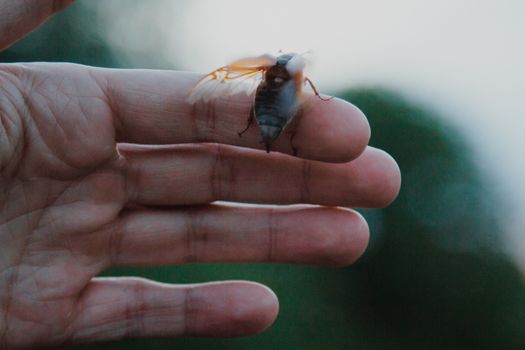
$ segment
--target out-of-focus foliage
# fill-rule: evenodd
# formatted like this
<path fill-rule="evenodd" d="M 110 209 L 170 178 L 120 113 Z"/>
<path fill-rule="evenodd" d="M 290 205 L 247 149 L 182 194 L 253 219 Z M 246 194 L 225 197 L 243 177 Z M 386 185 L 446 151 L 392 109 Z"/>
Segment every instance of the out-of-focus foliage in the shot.
<path fill-rule="evenodd" d="M 363 261 L 350 272 L 357 275 L 355 287 L 359 316 L 369 335 L 367 343 L 376 338 L 380 345 L 373 348 L 470 349 L 514 349 L 525 348 L 525 289 L 521 275 L 509 259 L 500 253 L 502 233 L 498 218 L 498 200 L 477 171 L 459 134 L 442 124 L 424 110 L 413 106 L 392 94 L 374 90 L 362 90 L 349 93 L 343 96 L 359 106 L 369 118 L 373 132 L 371 144 L 388 151 L 398 162 L 404 175 L 402 190 L 395 203 L 382 211 L 380 216 L 381 236 Z"/>
<path fill-rule="evenodd" d="M 373 133 L 371 145 L 387 150 L 398 162 L 403 173 L 403 186 L 398 199 L 386 209 L 362 211 L 371 224 L 371 240 L 369 250 L 355 266 L 342 269 L 290 265 L 208 264 L 140 269 L 115 269 L 105 273 L 113 275 L 138 275 L 166 282 L 183 283 L 228 279 L 248 279 L 268 284 L 280 297 L 281 311 L 275 324 L 261 335 L 239 339 L 206 339 L 188 338 L 130 341 L 99 345 L 87 345 L 80 348 L 113 349 L 316 349 L 525 349 L 525 288 L 521 275 L 509 259 L 500 252 L 502 231 L 498 219 L 498 197 L 491 191 L 490 184 L 478 172 L 460 134 L 427 111 L 407 102 L 396 94 L 376 89 L 350 90 L 340 96 L 359 106 L 369 118 Z M 121 67 L 130 65 L 118 59 L 119 55 L 106 45 L 96 16 L 85 7 L 75 5 L 12 48 L 0 54 L 0 61 L 66 61 L 102 66 Z M 153 55 L 144 59 L 142 66 L 163 66 Z"/>

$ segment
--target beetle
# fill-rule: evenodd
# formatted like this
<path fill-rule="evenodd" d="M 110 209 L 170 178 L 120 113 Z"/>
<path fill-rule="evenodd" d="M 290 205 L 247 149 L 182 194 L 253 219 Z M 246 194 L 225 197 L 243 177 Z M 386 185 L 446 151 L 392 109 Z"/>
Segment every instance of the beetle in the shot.
<path fill-rule="evenodd" d="M 187 101 L 192 104 L 201 101 L 207 102 L 221 96 L 228 96 L 243 92 L 249 95 L 255 90 L 254 102 L 248 119 L 246 128 L 238 133 L 241 137 L 248 129 L 255 118 L 260 131 L 261 141 L 265 146 L 266 150 L 269 154 L 272 144 L 279 136 L 294 120 L 299 113 L 301 97 L 304 85 L 308 83 L 318 98 L 325 101 L 332 99 L 321 97 L 312 81 L 303 74 L 307 62 L 302 55 L 294 53 L 286 53 L 278 56 L 267 54 L 255 57 L 243 58 L 215 70 L 201 78 L 190 92 Z M 291 131 L 290 142 L 294 155 L 297 155 L 298 151 L 293 144 L 294 131 Z"/>

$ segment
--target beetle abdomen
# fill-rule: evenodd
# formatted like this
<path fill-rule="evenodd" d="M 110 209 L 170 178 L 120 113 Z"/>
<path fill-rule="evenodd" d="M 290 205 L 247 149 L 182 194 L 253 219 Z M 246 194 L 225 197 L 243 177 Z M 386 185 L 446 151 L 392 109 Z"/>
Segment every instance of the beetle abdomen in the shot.
<path fill-rule="evenodd" d="M 296 89 L 293 81 L 289 80 L 278 86 L 271 87 L 265 82 L 261 83 L 256 91 L 254 110 L 255 116 L 260 129 L 262 140 L 266 145 L 268 151 L 271 144 L 281 133 L 292 120 L 297 111 L 297 100 Z"/>

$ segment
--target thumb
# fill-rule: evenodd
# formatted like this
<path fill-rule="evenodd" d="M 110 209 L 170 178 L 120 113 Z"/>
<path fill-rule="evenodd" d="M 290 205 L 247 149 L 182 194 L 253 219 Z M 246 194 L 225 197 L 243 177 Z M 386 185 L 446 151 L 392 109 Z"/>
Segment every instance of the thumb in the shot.
<path fill-rule="evenodd" d="M 0 51 L 6 48 L 14 43 L 43 23 L 47 18 L 71 4 L 75 0 L 27 0 L 23 1 L 19 0 L 0 0 Z"/>

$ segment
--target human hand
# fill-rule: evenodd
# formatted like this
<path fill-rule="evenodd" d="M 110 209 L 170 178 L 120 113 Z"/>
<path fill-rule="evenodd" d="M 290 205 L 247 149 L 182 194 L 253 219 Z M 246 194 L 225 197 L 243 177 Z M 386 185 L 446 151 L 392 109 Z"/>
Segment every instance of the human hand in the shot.
<path fill-rule="evenodd" d="M 192 335 L 235 336 L 256 333 L 266 328 L 276 317 L 278 305 L 275 295 L 266 287 L 252 282 L 237 281 L 189 285 L 169 285 L 136 278 L 99 278 L 95 276 L 110 266 L 135 266 L 207 262 L 280 262 L 339 265 L 349 265 L 363 253 L 369 237 L 365 220 L 356 212 L 334 206 L 382 207 L 392 201 L 399 191 L 400 175 L 396 164 L 386 153 L 366 146 L 370 132 L 365 117 L 353 106 L 341 100 L 319 101 L 314 98 L 298 126 L 295 142 L 303 159 L 273 152 L 269 155 L 253 148 L 261 148 L 255 127 L 239 138 L 236 131 L 243 129 L 250 107 L 249 98 L 238 97 L 218 100 L 206 106 L 189 106 L 184 100 L 199 76 L 181 72 L 101 69 L 69 64 L 1 64 L 0 69 L 0 162 L 1 173 L 0 252 L 0 347 L 25 347 L 111 340 L 129 337 Z M 69 2 L 36 0 L 20 2 L 0 0 L 0 48 L 6 47 Z M 216 204 L 216 200 L 251 203 L 280 204 L 308 203 L 312 205 L 248 207 L 234 204 Z M 291 153 L 286 137 L 275 141 L 275 151 Z"/>

